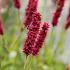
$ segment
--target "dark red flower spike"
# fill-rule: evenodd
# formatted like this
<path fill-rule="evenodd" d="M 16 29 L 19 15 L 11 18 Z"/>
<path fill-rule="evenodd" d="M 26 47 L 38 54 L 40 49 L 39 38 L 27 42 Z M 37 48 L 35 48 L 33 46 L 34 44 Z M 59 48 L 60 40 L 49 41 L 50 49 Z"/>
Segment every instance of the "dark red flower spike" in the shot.
<path fill-rule="evenodd" d="M 32 53 L 33 55 L 37 55 L 40 49 L 41 47 L 42 49 L 43 44 L 48 32 L 49 24 L 46 22 L 44 22 L 42 27 L 40 31 L 39 32 L 38 36 L 35 42 L 35 44 L 32 49 Z"/>
<path fill-rule="evenodd" d="M 65 26 L 65 30 L 67 30 L 70 26 L 70 6 L 69 8 L 68 17 L 67 18 Z"/>
<path fill-rule="evenodd" d="M 28 31 L 26 40 L 24 44 L 23 51 L 26 55 L 27 55 L 31 54 L 32 46 L 34 45 L 36 37 L 37 37 L 37 34 L 39 31 L 40 26 L 41 22 L 41 17 L 40 13 L 35 12 L 34 14 L 33 12 L 32 21 L 29 27 L 29 31 Z"/>
<path fill-rule="evenodd" d="M 21 4 L 20 1 L 22 0 L 13 0 L 14 6 L 15 8 L 20 9 L 21 8 Z"/>
<path fill-rule="evenodd" d="M 37 11 L 38 1 L 39 0 L 29 0 L 25 13 L 24 21 L 24 25 L 28 28 L 31 23 L 32 19 L 32 17 L 33 13 Z"/>
<path fill-rule="evenodd" d="M 52 24 L 53 26 L 57 26 L 58 20 L 60 16 L 64 6 L 65 0 L 57 0 L 57 8 L 55 12 L 52 20 Z"/>

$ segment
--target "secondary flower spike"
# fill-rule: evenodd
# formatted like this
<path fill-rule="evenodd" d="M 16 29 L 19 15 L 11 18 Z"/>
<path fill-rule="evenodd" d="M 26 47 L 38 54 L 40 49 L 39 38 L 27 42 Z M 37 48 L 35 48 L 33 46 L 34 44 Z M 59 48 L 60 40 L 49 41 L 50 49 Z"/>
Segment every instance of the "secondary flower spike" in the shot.
<path fill-rule="evenodd" d="M 69 7 L 69 12 L 66 22 L 65 26 L 65 30 L 67 30 L 70 26 L 70 9 Z"/>
<path fill-rule="evenodd" d="M 37 36 L 37 34 L 39 30 L 41 22 L 41 17 L 40 13 L 35 12 L 32 17 L 33 18 L 31 23 L 29 27 L 29 31 L 28 31 L 26 40 L 24 44 L 23 51 L 26 55 L 32 54 L 31 53 L 32 47 L 34 44 L 35 40 Z"/>
<path fill-rule="evenodd" d="M 0 17 L 0 35 L 3 35 L 4 33 L 3 21 L 1 15 Z"/>
<path fill-rule="evenodd" d="M 60 16 L 64 6 L 65 0 L 57 0 L 57 8 L 55 12 L 52 20 L 52 24 L 53 26 L 57 26 L 58 20 Z"/>
<path fill-rule="evenodd" d="M 15 8 L 20 9 L 21 5 L 20 1 L 22 0 L 13 0 L 14 6 Z"/>
<path fill-rule="evenodd" d="M 35 44 L 32 49 L 32 53 L 33 55 L 37 55 L 40 49 L 41 47 L 42 49 L 43 44 L 48 32 L 49 24 L 46 22 L 44 22 L 42 27 L 41 30 L 40 30 L 37 38 Z"/>
<path fill-rule="evenodd" d="M 38 1 L 39 0 L 29 0 L 25 13 L 24 21 L 24 25 L 28 28 L 31 23 L 32 19 L 32 17 L 33 13 L 37 11 Z"/>

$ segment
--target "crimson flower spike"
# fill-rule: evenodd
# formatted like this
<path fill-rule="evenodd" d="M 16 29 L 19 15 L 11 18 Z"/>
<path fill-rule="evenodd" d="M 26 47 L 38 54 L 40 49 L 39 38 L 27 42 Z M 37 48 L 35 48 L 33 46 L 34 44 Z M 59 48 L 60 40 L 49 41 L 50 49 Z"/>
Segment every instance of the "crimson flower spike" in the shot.
<path fill-rule="evenodd" d="M 38 1 L 39 0 L 29 0 L 25 13 L 24 21 L 24 25 L 28 28 L 31 23 L 32 19 L 33 12 L 36 12 L 37 11 Z"/>
<path fill-rule="evenodd" d="M 64 6 L 65 0 L 57 0 L 57 8 L 55 12 L 52 20 L 52 24 L 53 26 L 57 26 L 58 20 L 60 16 Z"/>
<path fill-rule="evenodd" d="M 15 8 L 20 9 L 21 5 L 20 0 L 13 0 L 14 6 Z"/>
<path fill-rule="evenodd" d="M 3 35 L 4 33 L 3 21 L 1 15 L 0 17 L 0 35 Z"/>
<path fill-rule="evenodd" d="M 23 51 L 26 55 L 32 54 L 31 53 L 32 47 L 34 44 L 35 40 L 37 36 L 37 34 L 39 30 L 41 22 L 41 17 L 40 13 L 35 12 L 35 14 L 34 12 L 32 18 L 33 18 L 31 23 L 29 27 L 29 30 L 27 34 L 27 38 L 24 44 Z"/>
<path fill-rule="evenodd" d="M 70 26 L 70 8 L 69 6 L 69 11 L 68 15 L 65 26 L 65 30 L 67 30 Z"/>
<path fill-rule="evenodd" d="M 40 31 L 39 32 L 39 33 L 35 42 L 35 44 L 32 48 L 32 55 L 37 55 L 40 49 L 41 47 L 42 49 L 43 44 L 48 32 L 49 24 L 46 22 L 44 22 L 42 27 Z"/>

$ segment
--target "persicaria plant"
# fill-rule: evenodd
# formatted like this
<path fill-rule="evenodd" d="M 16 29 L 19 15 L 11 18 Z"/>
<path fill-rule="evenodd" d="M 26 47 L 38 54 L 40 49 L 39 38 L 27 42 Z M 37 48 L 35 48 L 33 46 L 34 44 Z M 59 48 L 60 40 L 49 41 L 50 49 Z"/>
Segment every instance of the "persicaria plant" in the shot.
<path fill-rule="evenodd" d="M 70 64 L 69 60 L 70 50 L 69 51 L 70 45 L 69 41 L 70 37 L 70 3 L 69 5 L 70 1 L 68 0 L 0 0 L 0 70 L 69 70 L 70 68 Z M 52 14 L 53 10 L 55 12 Z"/>

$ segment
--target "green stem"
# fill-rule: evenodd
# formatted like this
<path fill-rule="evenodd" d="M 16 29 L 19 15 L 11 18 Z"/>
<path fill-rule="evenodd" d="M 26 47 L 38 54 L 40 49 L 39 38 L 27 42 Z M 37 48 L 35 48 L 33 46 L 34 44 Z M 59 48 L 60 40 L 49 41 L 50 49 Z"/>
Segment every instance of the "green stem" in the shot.
<path fill-rule="evenodd" d="M 22 37 L 23 34 L 22 33 L 20 29 L 22 25 L 21 26 L 20 14 L 20 10 L 18 10 L 17 13 L 17 18 L 16 16 L 17 23 L 19 26 L 16 32 L 20 31 L 19 32 L 19 36 L 14 40 L 16 41 L 12 42 L 12 46 L 14 47 L 10 48 L 10 50 L 13 50 L 17 48 L 16 46 L 15 46 L 18 41 L 19 41 L 20 37 Z M 25 28 L 25 26 L 23 29 L 24 32 Z"/>
<path fill-rule="evenodd" d="M 65 35 L 66 37 L 65 32 L 65 30 L 63 28 L 60 33 L 60 34 L 57 45 L 55 51 L 54 49 L 53 58 L 56 58 L 57 56 L 58 49 L 62 47 L 65 40 Z M 55 59 L 55 63 L 53 59 L 53 63 L 54 67 L 56 64 L 56 60 Z M 55 70 L 55 68 L 53 69 Z"/>
<path fill-rule="evenodd" d="M 62 29 L 60 33 L 60 35 L 58 41 L 56 48 L 54 52 L 54 56 L 56 54 L 59 48 L 62 48 L 63 50 L 63 45 L 65 41 L 65 38 L 66 34 L 64 29 Z"/>
<path fill-rule="evenodd" d="M 25 61 L 23 70 L 32 70 L 31 66 L 32 62 L 32 58 L 33 60 L 32 55 L 31 55 L 27 56 L 27 57 Z"/>
<path fill-rule="evenodd" d="M 55 35 L 53 34 L 55 34 L 54 30 L 55 32 L 55 27 L 52 27 L 50 34 L 49 41 L 48 40 L 48 45 L 49 47 L 53 47 L 55 39 Z"/>
<path fill-rule="evenodd" d="M 9 50 L 5 43 L 5 36 L 3 34 L 2 39 L 2 46 L 5 51 L 5 52 L 9 53 Z"/>

